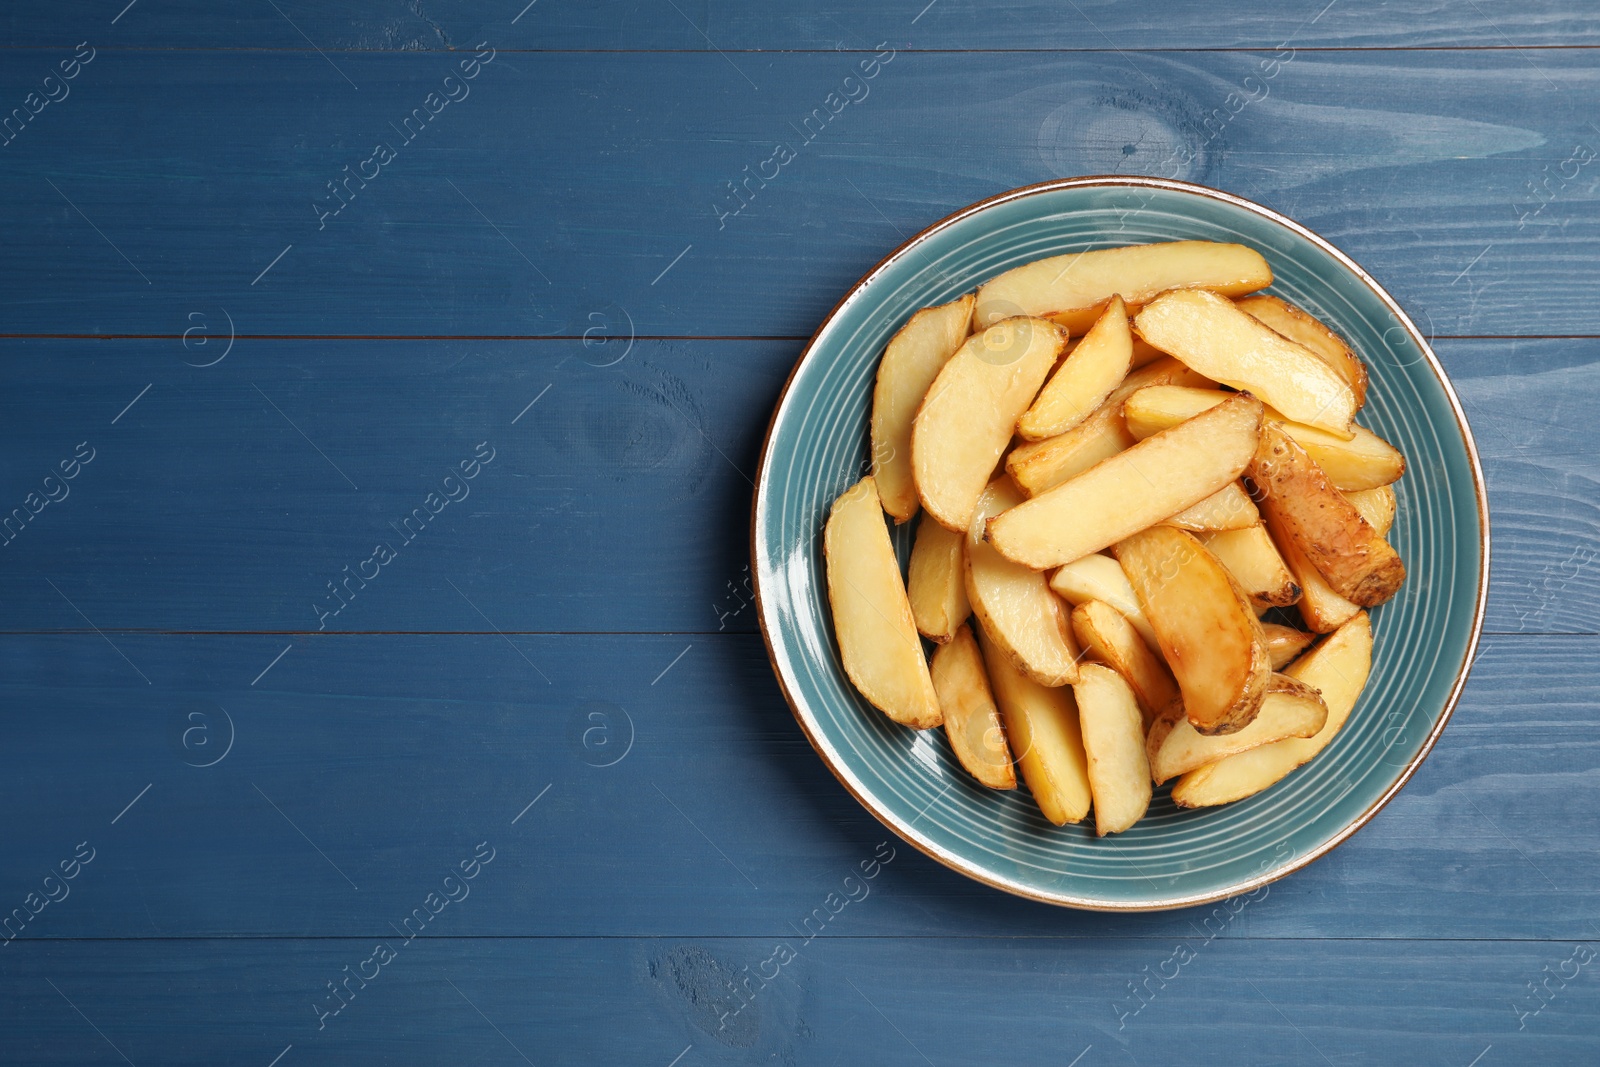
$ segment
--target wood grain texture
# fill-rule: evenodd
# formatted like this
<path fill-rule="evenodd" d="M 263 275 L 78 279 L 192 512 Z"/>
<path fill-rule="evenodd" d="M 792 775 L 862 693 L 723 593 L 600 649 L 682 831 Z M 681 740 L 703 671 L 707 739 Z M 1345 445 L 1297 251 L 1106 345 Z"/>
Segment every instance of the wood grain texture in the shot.
<path fill-rule="evenodd" d="M 759 91 L 717 54 L 570 54 L 496 58 L 408 142 L 401 124 L 455 73 L 461 57 L 430 54 L 343 55 L 336 70 L 317 53 L 110 52 L 82 69 L 67 100 L 48 106 L 9 144 L 0 189 L 12 218 L 28 219 L 28 255 L 9 257 L 0 273 L 8 333 L 181 335 L 192 313 L 229 309 L 240 334 L 443 335 L 579 335 L 620 308 L 640 335 L 808 336 L 839 295 L 899 241 L 957 208 L 1009 188 L 1068 174 L 1164 172 L 1251 196 L 1323 233 L 1386 284 L 1427 331 L 1442 335 L 1595 333 L 1588 304 L 1600 231 L 1588 164 L 1564 163 L 1597 136 L 1589 125 L 1600 82 L 1586 50 L 1504 51 L 1305 53 L 1261 83 L 1260 56 L 1239 53 L 1053 54 L 899 54 L 844 98 L 858 55 L 761 53 L 740 59 Z M 47 52 L 0 53 L 0 95 L 21 102 L 56 62 Z M 796 153 L 764 187 L 754 175 L 781 141 Z M 385 166 L 369 163 L 380 140 L 396 154 Z M 1178 174 L 1167 162 L 1177 148 L 1194 154 Z M 729 187 L 749 179 L 747 207 Z M 109 157 L 82 147 L 114 143 Z"/>
<path fill-rule="evenodd" d="M 1321 0 L 1289 6 L 1249 0 L 1221 11 L 1201 0 L 1176 0 L 1132 16 L 1113 0 L 1082 0 L 1066 7 L 1037 0 L 1018 0 L 979 7 L 922 0 L 903 0 L 865 8 L 836 0 L 814 0 L 786 5 L 780 13 L 734 1 L 642 5 L 614 0 L 565 5 L 524 0 L 460 0 L 454 3 L 365 0 L 334 5 L 309 0 L 221 7 L 198 0 L 138 4 L 110 23 L 124 5 L 75 0 L 45 9 L 20 9 L 0 17 L 0 31 L 10 47 L 73 46 L 89 34 L 129 48 L 303 49 L 309 39 L 325 51 L 435 51 L 469 48 L 485 38 L 519 49 L 600 49 L 713 51 L 870 48 L 885 40 L 899 47 L 938 49 L 1123 49 L 1299 46 L 1361 48 L 1561 45 L 1591 38 L 1600 27 L 1595 14 L 1559 0 L 1541 0 L 1513 10 L 1408 0 L 1375 6 Z"/>
<path fill-rule="evenodd" d="M 777 689 L 756 636 L 327 636 L 315 638 L 110 635 L 0 636 L 0 666 L 13 707 L 0 810 L 35 814 L 10 826 L 0 899 L 13 908 L 82 840 L 98 852 L 62 902 L 46 906 L 22 937 L 382 936 L 483 840 L 500 854 L 478 888 L 515 886 L 472 896 L 438 932 L 452 936 L 781 936 L 886 841 L 899 854 L 875 885 L 894 904 L 850 920 L 852 936 L 1182 936 L 1215 908 L 1130 917 L 1073 912 L 1011 898 L 956 875 L 897 841 L 838 785 L 803 739 Z M 1367 938 L 1590 938 L 1599 871 L 1587 814 L 1596 806 L 1600 672 L 1596 638 L 1493 637 L 1449 729 L 1410 785 L 1347 844 L 1274 887 L 1227 936 Z"/>
<path fill-rule="evenodd" d="M 196 334 L 188 340 L 3 340 L 7 387 L 0 395 L 0 516 L 10 515 L 81 442 L 97 451 L 58 503 L 48 504 L 0 549 L 5 630 L 352 631 L 755 631 L 747 579 L 750 484 L 769 412 L 801 344 L 782 341 L 650 341 L 597 333 L 585 341 L 242 341 L 215 367 L 190 366 L 220 356 L 227 336 Z M 1484 451 L 1495 531 L 1491 632 L 1593 632 L 1600 601 L 1600 499 L 1585 411 L 1600 403 L 1600 345 L 1592 341 L 1447 340 L 1439 343 Z M 401 525 L 484 440 L 497 456 L 422 532 Z M 359 579 L 380 540 L 400 553 L 372 582 Z"/>
<path fill-rule="evenodd" d="M 1505 942 L 1210 941 L 1200 929 L 1165 939 L 829 939 L 810 942 L 791 934 L 759 939 L 420 939 L 402 946 L 364 989 L 353 978 L 340 1013 L 320 1020 L 319 1005 L 338 1005 L 325 983 L 354 974 L 375 948 L 374 939 L 51 944 L 11 947 L 0 989 L 28 1033 L 0 1048 L 0 1063 L 29 1064 L 142 1063 L 264 1065 L 291 1045 L 282 1064 L 537 1063 L 759 1063 L 976 1063 L 991 1060 L 998 1040 L 1013 1049 L 1051 1049 L 1051 1062 L 1110 1063 L 1471 1063 L 1590 1064 L 1600 1004 L 1592 964 L 1567 966 L 1570 975 L 1548 1003 L 1535 1000 L 1525 984 L 1594 949 L 1594 944 Z M 835 917 L 840 926 L 892 906 L 872 895 Z M 1546 1004 L 1538 1014 L 1518 1017 L 1518 1005 Z M 1148 981 L 1144 1000 L 1130 985 Z"/>

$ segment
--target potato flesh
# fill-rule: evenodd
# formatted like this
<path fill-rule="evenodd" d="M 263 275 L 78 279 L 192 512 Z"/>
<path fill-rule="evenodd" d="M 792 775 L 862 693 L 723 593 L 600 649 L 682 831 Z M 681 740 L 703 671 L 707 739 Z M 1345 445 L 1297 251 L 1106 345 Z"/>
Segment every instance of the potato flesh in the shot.
<path fill-rule="evenodd" d="M 1289 538 L 1339 595 L 1360 606 L 1372 607 L 1393 597 L 1405 579 L 1405 567 L 1398 554 L 1338 490 L 1304 450 L 1280 428 L 1270 424 L 1263 429 L 1259 450 L 1248 471 L 1254 496 L 1274 521 L 1274 528 Z"/>
<path fill-rule="evenodd" d="M 1238 731 L 1255 718 L 1272 673 L 1261 626 L 1221 562 L 1192 535 L 1171 527 L 1154 526 L 1119 542 L 1116 553 L 1158 637 L 1161 651 L 1180 688 L 1187 718 L 1200 732 L 1210 735 Z"/>
<path fill-rule="evenodd" d="M 1382 536 L 1386 536 L 1392 527 L 1397 511 L 1397 499 L 1392 485 L 1386 485 L 1377 488 L 1343 493 L 1346 497 L 1366 521 Z"/>
<path fill-rule="evenodd" d="M 1366 368 L 1341 337 L 1319 320 L 1305 311 L 1274 296 L 1265 293 L 1241 298 L 1235 302 L 1239 309 L 1285 337 L 1301 344 L 1321 358 L 1349 382 L 1355 395 L 1357 408 L 1364 404 L 1368 383 Z"/>
<path fill-rule="evenodd" d="M 1130 373 L 1124 381 L 1087 420 L 1066 433 L 1037 442 L 1027 442 L 1017 446 L 1006 459 L 1006 469 L 1016 483 L 1028 496 L 1035 496 L 1088 469 L 1103 460 L 1132 446 L 1137 440 L 1129 434 L 1121 409 L 1124 400 L 1139 389 L 1157 385 L 1203 385 L 1208 381 L 1170 357 L 1162 356 L 1159 360 Z"/>
<path fill-rule="evenodd" d="M 1281 414 L 1269 408 L 1265 412 L 1266 421 L 1278 423 L 1313 457 L 1339 489 L 1349 492 L 1377 488 L 1397 480 L 1405 471 L 1405 459 L 1397 449 L 1364 427 L 1352 425 L 1353 438 L 1346 440 L 1317 428 L 1287 421 Z M 1233 395 L 1220 390 L 1162 384 L 1147 387 L 1126 397 L 1123 406 L 1127 433 L 1140 440 L 1182 422 Z"/>
<path fill-rule="evenodd" d="M 1263 524 L 1259 523 L 1244 529 L 1197 534 L 1203 544 L 1215 554 L 1257 606 L 1288 606 L 1299 600 L 1300 590 Z"/>
<path fill-rule="evenodd" d="M 1167 524 L 1193 532 L 1202 532 L 1245 529 L 1261 521 L 1258 510 L 1239 482 L 1231 482 L 1217 492 L 1184 510 L 1163 520 Z"/>
<path fill-rule="evenodd" d="M 1172 790 L 1173 800 L 1182 807 L 1200 807 L 1227 803 L 1248 797 L 1270 786 L 1320 753 L 1337 735 L 1354 708 L 1370 672 L 1372 645 L 1370 622 L 1365 612 L 1359 612 L 1316 648 L 1296 661 L 1284 674 L 1321 692 L 1328 713 L 1325 724 L 1313 737 L 1281 740 L 1209 764 L 1182 776 Z"/>
<path fill-rule="evenodd" d="M 988 538 L 1003 556 L 1036 569 L 1058 566 L 1105 548 L 1206 498 L 1237 478 L 1253 455 L 1260 430 L 1262 406 L 1250 396 L 1240 394 L 1204 413 L 1104 461 L 1089 470 L 988 521 Z"/>
<path fill-rule="evenodd" d="M 1280 671 L 1301 654 L 1316 638 L 1314 634 L 1283 625 L 1263 622 L 1262 626 L 1273 671 Z"/>
<path fill-rule="evenodd" d="M 946 735 L 961 764 L 986 787 L 1003 790 L 1015 788 L 1016 780 L 1006 736 L 984 667 L 983 660 L 970 628 L 964 623 L 957 628 L 951 641 L 935 651 L 931 668 L 931 676 L 943 712 Z"/>
<path fill-rule="evenodd" d="M 1078 708 L 1092 794 L 1097 836 L 1120 832 L 1134 825 L 1147 811 L 1152 794 L 1150 771 L 1144 743 L 1143 721 L 1134 693 L 1125 680 L 1111 668 L 1096 664 L 1085 665 L 1073 689 Z"/>
<path fill-rule="evenodd" d="M 1139 635 L 1127 618 L 1110 606 L 1100 601 L 1089 601 L 1074 608 L 1072 615 L 1074 630 L 1081 645 L 1101 662 L 1117 671 L 1131 685 L 1140 706 L 1144 729 L 1148 728 L 1166 708 L 1178 698 L 1179 691 L 1173 676 L 1163 661 Z"/>
<path fill-rule="evenodd" d="M 1050 586 L 1056 593 L 1075 606 L 1092 600 L 1104 602 L 1117 610 L 1131 623 L 1152 650 L 1159 648 L 1157 639 L 1120 564 L 1108 555 L 1094 553 L 1083 557 L 1057 569 L 1050 578 Z"/>
<path fill-rule="evenodd" d="M 1115 297 L 1101 316 L 1050 377 L 1033 403 L 1017 422 L 1017 434 L 1028 440 L 1042 440 L 1065 432 L 1080 424 L 1099 408 L 1129 373 L 1132 355 L 1132 335 L 1126 309 L 1120 297 Z"/>
<path fill-rule="evenodd" d="M 1243 245 L 1197 241 L 1178 241 L 1072 253 L 1039 260 L 1002 273 L 978 289 L 973 323 L 980 328 L 1004 318 L 1018 314 L 1051 316 L 1077 333 L 1088 329 L 1108 301 L 1119 293 L 1129 305 L 1143 304 L 1165 290 L 1200 286 L 1235 297 L 1271 285 L 1271 269 L 1260 253 Z"/>
<path fill-rule="evenodd" d="M 943 721 L 940 705 L 931 680 L 873 478 L 868 475 L 836 499 L 824 531 L 824 553 L 830 603 L 844 671 L 860 693 L 894 721 L 920 730 L 938 726 Z"/>
<path fill-rule="evenodd" d="M 1029 405 L 1066 343 L 1066 330 L 1042 319 L 1014 318 L 998 323 L 966 341 L 940 370 L 913 422 L 911 441 L 912 472 L 922 506 L 942 525 L 965 532 L 986 482 L 1011 439 L 1016 422 Z"/>
<path fill-rule="evenodd" d="M 902 524 L 918 511 L 919 501 L 911 469 L 911 435 L 913 420 L 936 376 L 968 336 L 974 296 L 969 294 L 949 304 L 917 311 L 890 341 L 879 364 L 874 390 L 871 423 L 873 472 L 884 510 Z"/>
<path fill-rule="evenodd" d="M 1278 334 L 1213 292 L 1193 290 L 1164 294 L 1139 311 L 1134 326 L 1145 340 L 1212 380 L 1248 391 L 1287 417 L 1347 439 L 1357 406 L 1354 391 L 1343 377 L 1307 348 Z"/>
<path fill-rule="evenodd" d="M 1015 669 L 1009 657 L 979 628 L 978 635 L 991 684 L 1017 767 L 1044 816 L 1057 826 L 1080 822 L 1090 810 L 1092 799 L 1078 713 L 1071 687 L 1045 687 Z"/>
<path fill-rule="evenodd" d="M 949 529 L 930 519 L 925 519 L 918 527 L 909 565 L 907 593 L 917 628 L 925 637 L 941 645 L 950 641 L 959 625 L 971 614 L 966 589 L 965 566 L 965 535 Z"/>
<path fill-rule="evenodd" d="M 1199 733 L 1181 716 L 1181 708 L 1148 735 L 1147 746 L 1153 781 L 1157 785 L 1220 759 L 1287 738 L 1308 738 L 1314 736 L 1326 722 L 1328 710 L 1318 691 L 1285 676 L 1274 676 L 1257 716 L 1248 726 L 1232 734 L 1208 737 Z"/>
<path fill-rule="evenodd" d="M 1053 593 L 1044 574 L 1005 559 L 981 537 L 987 517 L 1016 505 L 1022 497 L 1003 477 L 991 484 L 980 499 L 966 544 L 966 584 L 968 600 L 988 636 L 1007 652 L 1016 667 L 1044 686 L 1060 686 L 1077 678 L 1079 652 L 1072 634 L 1070 620 L 1061 599 Z"/>

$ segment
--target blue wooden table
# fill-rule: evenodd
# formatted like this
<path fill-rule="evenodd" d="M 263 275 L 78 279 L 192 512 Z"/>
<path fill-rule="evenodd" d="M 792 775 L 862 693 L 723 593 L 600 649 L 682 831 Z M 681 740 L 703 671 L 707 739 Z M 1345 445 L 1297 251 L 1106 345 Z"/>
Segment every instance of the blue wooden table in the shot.
<path fill-rule="evenodd" d="M 1600 1056 L 1600 662 L 1596 405 L 1600 403 L 1599 11 L 1576 0 L 1214 3 L 841 2 L 401 0 L 72 0 L 0 14 L 0 516 L 4 773 L 0 790 L 0 1061 L 10 1064 L 940 1064 L 1594 1064 Z M 1374 273 L 1431 336 L 1472 418 L 1490 484 L 1496 555 L 1484 650 L 1455 718 L 1415 780 L 1352 841 L 1299 874 L 1227 905 L 1141 917 L 1075 913 L 1006 897 L 951 873 L 891 837 L 834 780 L 805 743 L 772 678 L 750 603 L 749 486 L 768 412 L 804 340 L 844 289 L 904 237 L 966 203 L 1026 183 L 1079 173 L 1153 173 L 1179 150 L 1183 177 L 1249 196 L 1318 230 Z"/>

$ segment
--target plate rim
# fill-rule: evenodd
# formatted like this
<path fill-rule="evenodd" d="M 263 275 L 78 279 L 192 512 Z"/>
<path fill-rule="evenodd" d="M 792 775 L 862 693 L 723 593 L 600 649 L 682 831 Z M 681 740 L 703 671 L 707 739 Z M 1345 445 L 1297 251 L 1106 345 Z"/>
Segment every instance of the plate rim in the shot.
<path fill-rule="evenodd" d="M 1305 225 L 1244 197 L 1204 185 L 1172 179 L 1129 175 L 1089 175 L 1028 184 L 979 200 L 939 219 L 902 242 L 853 283 L 820 321 L 784 381 L 763 436 L 751 503 L 750 534 L 753 587 L 759 625 L 768 660 L 786 703 L 814 751 L 849 794 L 897 837 L 941 864 L 975 881 L 1023 898 L 1072 909 L 1116 913 L 1154 912 L 1185 908 L 1233 898 L 1286 877 L 1332 851 L 1367 824 L 1402 789 L 1431 752 L 1457 706 L 1476 660 L 1486 613 L 1489 585 L 1491 540 L 1487 490 L 1478 448 L 1463 406 L 1450 379 L 1431 346 L 1395 299 L 1349 256 Z M 1385 305 L 1420 351 L 1445 394 L 1468 458 L 1477 510 L 1480 565 L 1468 642 L 1440 716 L 1414 756 L 1374 802 L 1337 832 L 1302 856 L 1297 854 L 1267 870 L 1212 891 L 1137 901 L 1114 901 L 1043 891 L 999 875 L 928 840 L 875 803 L 803 711 L 777 658 L 762 586 L 762 572 L 772 561 L 761 545 L 762 501 L 769 490 L 772 436 L 791 398 L 791 388 L 800 370 L 814 355 L 819 339 L 847 303 L 889 268 L 934 234 L 1000 204 L 1061 190 L 1100 187 L 1151 189 L 1177 192 L 1214 200 L 1259 216 L 1302 237 L 1340 264 Z"/>

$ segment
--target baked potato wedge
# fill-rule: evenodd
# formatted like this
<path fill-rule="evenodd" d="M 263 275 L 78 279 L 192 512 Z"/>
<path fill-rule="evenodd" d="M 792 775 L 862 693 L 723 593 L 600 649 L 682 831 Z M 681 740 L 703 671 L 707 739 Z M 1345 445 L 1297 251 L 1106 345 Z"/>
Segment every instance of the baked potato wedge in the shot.
<path fill-rule="evenodd" d="M 1234 733 L 1248 725 L 1257 714 L 1272 673 L 1261 624 L 1224 565 L 1195 536 L 1168 526 L 1154 526 L 1126 538 L 1114 550 L 1159 640 L 1161 651 L 1180 688 L 1188 721 L 1203 735 Z"/>
<path fill-rule="evenodd" d="M 1299 343 L 1320 357 L 1347 380 L 1355 393 L 1358 410 L 1364 403 L 1368 382 L 1366 368 L 1341 337 L 1319 320 L 1301 309 L 1269 294 L 1254 294 L 1234 301 L 1239 309 L 1285 337 Z"/>
<path fill-rule="evenodd" d="M 1025 442 L 1015 447 L 1007 457 L 1006 468 L 1017 485 L 1029 496 L 1035 496 L 1088 469 L 1101 461 L 1132 446 L 1136 439 L 1129 434 L 1121 408 L 1126 397 L 1140 389 L 1156 385 L 1174 384 L 1192 386 L 1207 384 L 1207 380 L 1175 360 L 1163 356 L 1158 360 L 1130 373 L 1101 406 L 1082 423 L 1063 434 L 1035 442 Z"/>
<path fill-rule="evenodd" d="M 1105 311 L 1055 370 L 1029 408 L 1017 422 L 1016 433 L 1028 441 L 1037 441 L 1061 434 L 1080 424 L 1102 405 L 1129 373 L 1132 355 L 1132 334 L 1125 306 L 1120 297 L 1114 297 Z"/>
<path fill-rule="evenodd" d="M 1089 811 L 1092 799 L 1078 713 L 1071 686 L 1043 687 L 1016 669 L 1008 656 L 978 628 L 978 637 L 991 683 L 1017 767 L 1044 816 L 1057 826 L 1080 822 Z"/>
<path fill-rule="evenodd" d="M 1153 792 L 1144 741 L 1143 721 L 1134 693 L 1125 680 L 1111 668 L 1097 664 L 1085 664 L 1073 689 L 1078 708 L 1098 836 L 1103 836 L 1128 829 L 1146 813 Z"/>
<path fill-rule="evenodd" d="M 1186 509 L 1162 521 L 1166 524 L 1197 533 L 1216 531 L 1245 529 L 1260 522 L 1259 510 L 1238 481 L 1227 484 L 1217 492 Z"/>
<path fill-rule="evenodd" d="M 1352 437 L 1346 440 L 1317 428 L 1285 420 L 1281 414 L 1268 407 L 1265 419 L 1279 424 L 1316 460 L 1340 490 L 1350 492 L 1380 487 L 1396 481 L 1405 472 L 1405 458 L 1395 447 L 1360 425 L 1351 425 Z M 1196 415 L 1232 395 L 1226 391 L 1172 385 L 1146 387 L 1127 396 L 1123 405 L 1126 432 L 1139 441 Z"/>
<path fill-rule="evenodd" d="M 1273 518 L 1274 530 L 1280 530 L 1321 574 L 1336 593 L 1359 606 L 1370 607 L 1392 598 L 1406 577 L 1401 557 L 1332 483 L 1302 447 L 1277 425 L 1269 424 L 1262 429 L 1259 449 L 1246 474 L 1255 500 Z"/>
<path fill-rule="evenodd" d="M 934 689 L 873 478 L 869 475 L 847 490 L 834 502 L 824 532 L 824 555 L 829 598 L 844 671 L 861 694 L 895 722 L 918 729 L 937 727 L 943 720 L 939 701 Z"/>
<path fill-rule="evenodd" d="M 1219 559 L 1250 598 L 1253 606 L 1260 610 L 1273 606 L 1287 606 L 1299 601 L 1300 590 L 1263 524 L 1257 524 L 1243 529 L 1201 533 L 1196 535 Z"/>
<path fill-rule="evenodd" d="M 1148 729 L 1160 713 L 1179 697 L 1178 687 L 1168 667 L 1136 631 L 1130 621 L 1119 612 L 1104 602 L 1091 600 L 1075 607 L 1071 614 L 1075 634 L 1086 652 L 1118 672 L 1130 685 L 1140 706 L 1144 728 Z"/>
<path fill-rule="evenodd" d="M 960 532 L 968 529 L 978 499 L 1009 442 L 1018 419 L 1027 408 L 1067 342 L 1067 330 L 1043 319 L 1011 318 L 994 325 L 966 341 L 942 367 L 914 419 L 911 434 L 912 475 L 923 507 L 940 523 Z"/>
<path fill-rule="evenodd" d="M 946 735 L 960 763 L 980 782 L 989 788 L 1003 790 L 1015 788 L 1016 780 L 1007 739 L 985 670 L 979 647 L 968 625 L 961 623 L 951 641 L 935 651 L 931 666 L 931 676 L 943 712 Z"/>
<path fill-rule="evenodd" d="M 1386 485 L 1373 489 L 1345 492 L 1344 495 L 1362 516 L 1380 535 L 1386 537 L 1394 522 L 1397 512 L 1397 499 L 1392 485 Z"/>
<path fill-rule="evenodd" d="M 937 374 L 967 338 L 975 296 L 969 293 L 952 303 L 917 311 L 889 342 L 879 364 L 874 388 L 871 421 L 872 469 L 884 510 L 900 524 L 911 519 L 920 506 L 911 468 L 911 435 L 913 421 Z"/>
<path fill-rule="evenodd" d="M 1280 671 L 1295 659 L 1312 643 L 1316 640 L 1316 635 L 1295 628 L 1274 623 L 1263 622 L 1262 626 L 1266 641 L 1269 658 L 1274 671 Z"/>
<path fill-rule="evenodd" d="M 1273 784 L 1313 758 L 1334 739 L 1350 715 L 1367 680 L 1371 665 L 1372 635 L 1367 613 L 1359 612 L 1329 637 L 1290 666 L 1284 674 L 1320 692 L 1327 709 L 1327 718 L 1321 729 L 1312 737 L 1280 740 L 1214 762 L 1182 775 L 1172 789 L 1172 799 L 1180 806 L 1189 808 L 1224 804 L 1250 796 Z"/>
<path fill-rule="evenodd" d="M 1200 241 L 1177 241 L 1071 253 L 1039 260 L 1002 273 L 978 288 L 973 326 L 980 328 L 1017 314 L 1049 316 L 1079 334 L 1088 329 L 1114 295 L 1120 294 L 1129 305 L 1140 305 L 1166 290 L 1201 286 L 1229 296 L 1244 295 L 1272 284 L 1272 271 L 1260 253 L 1243 245 Z"/>
<path fill-rule="evenodd" d="M 1100 553 L 1092 553 L 1059 568 L 1050 577 L 1050 587 L 1070 604 L 1077 606 L 1090 601 L 1102 601 L 1123 615 L 1153 650 L 1159 647 L 1155 633 L 1144 616 L 1136 596 L 1120 565 L 1115 559 Z"/>
<path fill-rule="evenodd" d="M 1057 686 L 1073 682 L 1077 676 L 1079 655 L 1066 606 L 1050 588 L 1045 574 L 1005 559 L 981 537 L 988 517 L 1020 503 L 1021 495 L 1004 477 L 994 480 L 980 498 L 966 544 L 966 584 L 968 600 L 987 636 L 1009 655 L 1014 666 L 1042 685 Z"/>
<path fill-rule="evenodd" d="M 1253 456 L 1261 425 L 1262 405 L 1248 394 L 1237 394 L 1218 406 L 1150 438 L 988 521 L 988 540 L 1008 559 L 1036 569 L 1058 566 L 1107 547 L 1206 498 L 1235 480 Z"/>
<path fill-rule="evenodd" d="M 1163 294 L 1137 314 L 1134 325 L 1141 337 L 1212 380 L 1252 393 L 1288 418 L 1322 429 L 1340 438 L 1348 438 L 1357 403 L 1350 383 L 1313 352 L 1262 324 L 1216 293 L 1203 290 L 1185 290 Z"/>
<path fill-rule="evenodd" d="M 972 613 L 966 592 L 965 557 L 966 534 L 950 530 L 932 519 L 925 518 L 918 526 L 909 565 L 907 593 L 917 628 L 922 635 L 939 644 L 949 643 L 959 626 Z"/>
<path fill-rule="evenodd" d="M 1319 692 L 1306 684 L 1283 675 L 1273 675 L 1259 712 L 1249 725 L 1234 733 L 1220 736 L 1207 736 L 1196 732 L 1183 715 L 1181 702 L 1173 705 L 1147 734 L 1147 749 L 1153 782 L 1157 785 L 1220 759 L 1286 738 L 1310 738 L 1325 725 L 1328 710 Z"/>
<path fill-rule="evenodd" d="M 1265 515 L 1264 522 L 1284 562 L 1300 589 L 1301 594 L 1296 606 L 1307 628 L 1317 634 L 1326 634 L 1335 631 L 1361 611 L 1360 607 L 1338 594 L 1298 548 L 1296 544 L 1276 522 L 1271 515 Z"/>

